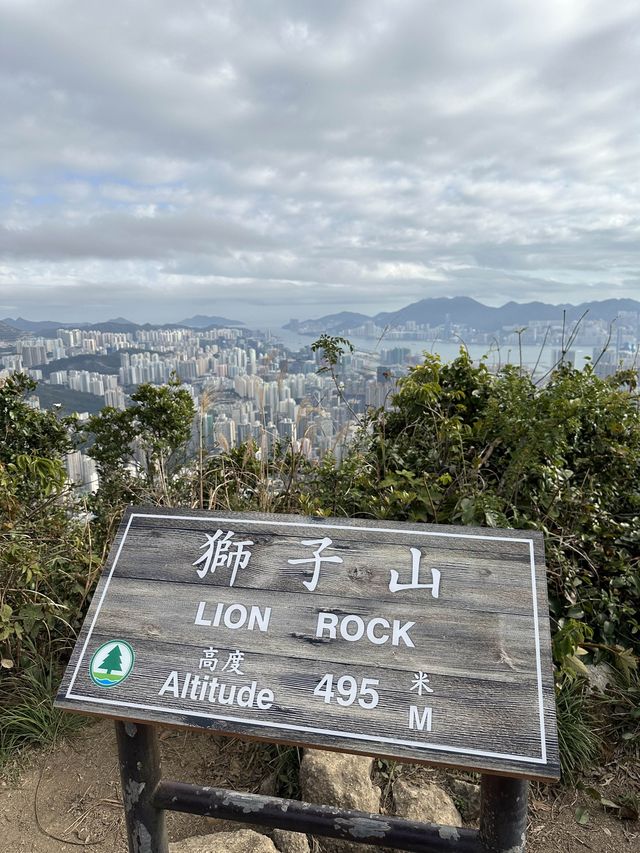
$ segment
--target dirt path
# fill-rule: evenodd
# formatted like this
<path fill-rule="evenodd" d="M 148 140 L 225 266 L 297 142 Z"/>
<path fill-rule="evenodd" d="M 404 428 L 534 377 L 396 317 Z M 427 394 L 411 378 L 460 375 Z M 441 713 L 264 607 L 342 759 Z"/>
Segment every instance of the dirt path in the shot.
<path fill-rule="evenodd" d="M 29 763 L 15 779 L 9 778 L 0 783 L 0 849 L 5 853 L 67 853 L 84 850 L 99 853 L 126 853 L 119 785 L 116 747 L 112 723 L 100 722 L 85 729 L 53 750 L 32 755 Z M 637 821 L 622 821 L 607 813 L 586 794 L 571 792 L 553 793 L 534 789 L 531 800 L 528 850 L 532 853 L 582 853 L 589 850 L 599 853 L 636 853 L 640 850 L 640 826 Z M 164 776 L 184 781 L 271 794 L 273 768 L 265 748 L 252 744 L 204 735 L 166 731 L 161 734 Z M 240 826 L 188 815 L 167 813 L 170 840 Z M 636 794 L 640 795 L 640 769 L 632 767 L 616 772 L 614 767 L 592 780 L 598 789 L 614 800 L 621 784 L 625 789 L 637 783 Z M 583 804 L 589 811 L 589 822 L 581 827 L 576 821 L 576 808 Z"/>
<path fill-rule="evenodd" d="M 0 784 L 0 849 L 5 853 L 67 853 L 84 849 L 96 853 L 126 853 L 127 849 L 123 823 L 117 755 L 113 725 L 107 721 L 90 726 L 52 750 L 32 756 L 29 766 L 15 779 L 9 779 Z M 251 790 L 257 790 L 268 778 L 270 772 L 265 751 L 254 745 L 223 738 L 167 730 L 161 733 L 163 772 L 166 777 L 197 783 Z M 179 813 L 167 813 L 170 840 L 175 840 L 237 825 Z"/>

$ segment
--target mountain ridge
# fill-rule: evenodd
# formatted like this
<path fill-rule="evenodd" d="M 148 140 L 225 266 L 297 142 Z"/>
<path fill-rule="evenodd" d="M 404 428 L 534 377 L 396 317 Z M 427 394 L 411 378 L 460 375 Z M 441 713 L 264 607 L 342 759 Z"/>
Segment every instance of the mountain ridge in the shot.
<path fill-rule="evenodd" d="M 96 323 L 84 321 L 75 323 L 61 322 L 51 320 L 31 321 L 22 317 L 12 318 L 8 317 L 0 319 L 0 323 L 5 325 L 21 333 L 28 333 L 41 335 L 54 332 L 58 329 L 70 329 L 91 330 L 107 332 L 129 332 L 141 329 L 168 329 L 188 328 L 206 330 L 222 327 L 242 327 L 245 323 L 217 316 L 196 315 L 176 323 L 154 324 L 150 323 L 140 324 L 135 323 L 123 317 L 119 317 Z"/>
<path fill-rule="evenodd" d="M 468 326 L 479 331 L 496 331 L 505 326 L 525 325 L 530 321 L 562 322 L 564 312 L 566 323 L 574 323 L 586 310 L 590 319 L 598 319 L 611 323 L 622 310 L 640 314 L 640 301 L 632 299 L 616 299 L 594 300 L 576 305 L 565 303 L 554 304 L 537 301 L 522 303 L 511 300 L 498 307 L 487 306 L 469 296 L 424 298 L 391 312 L 379 312 L 373 315 L 349 311 L 336 312 L 314 319 L 288 321 L 284 328 L 304 334 L 339 333 L 370 322 L 382 328 L 411 321 L 435 326 L 451 323 Z M 0 323 L 20 334 L 51 334 L 57 329 L 76 329 L 110 332 L 128 332 L 139 330 L 191 328 L 200 331 L 212 330 L 221 327 L 246 327 L 245 323 L 215 315 L 197 314 L 175 323 L 153 323 L 137 324 L 121 316 L 97 323 L 83 322 L 73 323 L 50 320 L 32 321 L 22 317 L 0 319 Z"/>
<path fill-rule="evenodd" d="M 535 321 L 561 322 L 565 313 L 567 322 L 572 323 L 579 319 L 586 310 L 590 319 L 598 319 L 612 323 L 622 310 L 640 314 L 640 301 L 629 299 L 615 299 L 595 300 L 575 305 L 568 303 L 553 304 L 536 301 L 525 303 L 519 303 L 512 300 L 499 307 L 488 306 L 469 297 L 440 297 L 423 299 L 405 306 L 394 312 L 381 312 L 372 316 L 350 312 L 343 312 L 309 320 L 290 322 L 284 327 L 304 333 L 316 333 L 320 331 L 338 333 L 354 327 L 352 318 L 359 318 L 358 326 L 370 321 L 381 327 L 403 323 L 409 321 L 436 326 L 449 322 L 470 327 L 482 331 L 494 331 L 503 327 Z"/>
<path fill-rule="evenodd" d="M 219 316 L 215 315 L 210 316 L 206 315 L 197 314 L 192 317 L 179 321 L 178 326 L 186 326 L 190 328 L 210 328 L 216 326 L 225 326 L 240 327 L 246 325 L 242 321 L 232 320 Z"/>

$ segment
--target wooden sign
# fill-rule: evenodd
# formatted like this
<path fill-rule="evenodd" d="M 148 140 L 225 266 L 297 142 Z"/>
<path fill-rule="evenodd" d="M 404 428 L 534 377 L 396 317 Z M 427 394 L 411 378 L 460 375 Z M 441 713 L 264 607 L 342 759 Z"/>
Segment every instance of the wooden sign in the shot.
<path fill-rule="evenodd" d="M 244 513 L 213 513 L 159 509 L 130 509 L 122 523 L 56 699 L 57 707 L 126 720 L 148 721 L 263 739 L 539 779 L 557 779 L 559 770 L 543 540 L 538 532 Z"/>

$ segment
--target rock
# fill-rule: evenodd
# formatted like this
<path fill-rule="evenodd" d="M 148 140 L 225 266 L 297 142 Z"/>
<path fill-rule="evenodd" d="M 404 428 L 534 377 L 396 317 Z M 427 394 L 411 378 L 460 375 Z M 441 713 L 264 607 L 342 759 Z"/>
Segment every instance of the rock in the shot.
<path fill-rule="evenodd" d="M 258 793 L 265 796 L 275 796 L 277 791 L 277 773 L 271 773 L 264 777 L 259 784 Z"/>
<path fill-rule="evenodd" d="M 452 791 L 461 802 L 460 811 L 465 820 L 471 822 L 478 821 L 480 814 L 480 785 L 450 777 L 449 782 Z"/>
<path fill-rule="evenodd" d="M 300 768 L 300 781 L 302 797 L 305 801 L 335 806 L 343 809 L 358 810 L 373 813 L 379 813 L 381 792 L 378 786 L 374 785 L 370 777 L 373 764 L 373 758 L 328 752 L 323 750 L 305 749 Z M 320 842 L 322 849 L 328 853 L 370 853 L 371 846 L 326 838 L 322 838 Z"/>
<path fill-rule="evenodd" d="M 615 678 L 615 674 L 611 666 L 605 662 L 598 664 L 586 664 L 586 673 L 589 686 L 592 691 L 597 691 L 601 693 L 605 692 Z"/>
<path fill-rule="evenodd" d="M 413 820 L 458 827 L 462 825 L 461 817 L 451 797 L 435 784 L 426 782 L 417 784 L 406 781 L 400 777 L 393 783 L 393 793 L 396 815 Z"/>
<path fill-rule="evenodd" d="M 235 831 L 224 832 L 192 837 L 169 844 L 169 853 L 277 853 L 277 849 L 271 839 L 264 835 L 248 829 L 243 829 Z"/>
<path fill-rule="evenodd" d="M 302 797 L 305 801 L 376 813 L 379 811 L 381 791 L 370 779 L 374 759 L 363 756 L 356 756 L 311 749 L 305 749 L 300 768 L 300 781 Z"/>
<path fill-rule="evenodd" d="M 276 847 L 282 853 L 310 853 L 310 849 L 307 837 L 304 834 L 280 829 L 273 830 L 273 840 Z"/>

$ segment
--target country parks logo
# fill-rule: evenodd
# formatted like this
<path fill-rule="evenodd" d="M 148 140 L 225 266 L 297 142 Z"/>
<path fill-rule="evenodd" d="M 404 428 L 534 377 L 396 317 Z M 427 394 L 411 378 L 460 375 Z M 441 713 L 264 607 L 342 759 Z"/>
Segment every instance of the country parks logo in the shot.
<path fill-rule="evenodd" d="M 123 682 L 132 670 L 135 658 L 133 649 L 127 642 L 120 640 L 113 640 L 101 645 L 93 654 L 90 664 L 90 676 L 94 683 L 102 687 L 112 687 Z"/>

